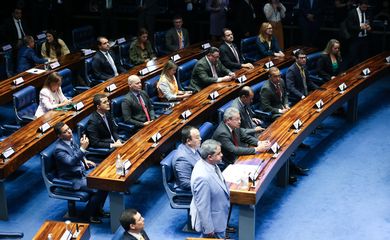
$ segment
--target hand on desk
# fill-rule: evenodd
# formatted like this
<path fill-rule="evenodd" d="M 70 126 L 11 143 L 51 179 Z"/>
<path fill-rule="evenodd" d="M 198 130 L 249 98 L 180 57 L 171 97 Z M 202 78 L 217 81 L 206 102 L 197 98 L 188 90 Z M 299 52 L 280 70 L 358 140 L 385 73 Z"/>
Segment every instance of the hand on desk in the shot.
<path fill-rule="evenodd" d="M 264 140 L 266 141 L 258 141 L 258 143 L 257 147 L 255 147 L 256 152 L 264 152 L 268 150 L 271 146 L 271 144 L 269 140 Z"/>
<path fill-rule="evenodd" d="M 123 146 L 123 144 L 119 139 L 115 142 L 110 144 L 110 148 L 115 148 Z"/>

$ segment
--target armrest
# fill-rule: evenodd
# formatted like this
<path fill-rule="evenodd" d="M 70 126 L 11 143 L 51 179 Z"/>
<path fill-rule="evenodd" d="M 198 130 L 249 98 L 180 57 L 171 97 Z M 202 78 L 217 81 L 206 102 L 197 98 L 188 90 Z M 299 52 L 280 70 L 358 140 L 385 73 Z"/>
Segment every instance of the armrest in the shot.
<path fill-rule="evenodd" d="M 0 231 L 0 237 L 2 240 L 5 236 L 8 239 L 19 239 L 23 238 L 24 234 L 23 232 L 6 232 Z"/>
<path fill-rule="evenodd" d="M 87 149 L 88 153 L 101 154 L 107 155 L 108 154 L 111 152 L 111 149 L 107 148 L 96 148 L 90 147 Z"/>
<path fill-rule="evenodd" d="M 5 124 L 1 126 L 3 127 L 5 131 L 9 131 L 13 132 L 16 131 L 21 128 L 21 127 L 17 125 L 13 125 Z"/>
<path fill-rule="evenodd" d="M 70 181 L 62 179 L 54 178 L 52 181 L 55 187 L 71 188 L 73 187 L 73 183 Z"/>
<path fill-rule="evenodd" d="M 22 121 L 27 123 L 32 121 L 36 119 L 35 116 L 23 116 L 22 119 Z"/>
<path fill-rule="evenodd" d="M 90 89 L 90 87 L 86 86 L 78 86 L 74 87 L 74 88 L 77 93 L 80 93 Z"/>
<path fill-rule="evenodd" d="M 313 80 L 312 81 L 316 83 L 316 84 L 323 85 L 321 84 L 325 83 L 324 79 L 320 77 L 317 75 L 309 75 L 309 78 Z"/>
<path fill-rule="evenodd" d="M 271 112 L 267 112 L 257 109 L 255 109 L 254 112 L 258 115 L 269 117 L 273 116 L 272 115 L 272 113 Z"/>
<path fill-rule="evenodd" d="M 120 122 L 118 123 L 118 127 L 122 129 L 131 131 L 135 129 L 135 126 L 131 124 L 128 124 Z"/>
<path fill-rule="evenodd" d="M 156 108 L 170 108 L 172 105 L 172 103 L 168 102 L 153 102 L 153 106 Z"/>

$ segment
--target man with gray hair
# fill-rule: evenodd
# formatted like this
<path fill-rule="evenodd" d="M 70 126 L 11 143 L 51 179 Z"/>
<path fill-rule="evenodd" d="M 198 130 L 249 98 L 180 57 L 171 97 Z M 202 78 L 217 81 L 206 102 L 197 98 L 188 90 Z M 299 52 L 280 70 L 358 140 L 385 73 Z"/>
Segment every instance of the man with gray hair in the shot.
<path fill-rule="evenodd" d="M 134 124 L 138 128 L 142 128 L 142 127 L 150 124 L 155 118 L 154 108 L 150 99 L 146 92 L 142 90 L 142 85 L 141 81 L 139 77 L 135 75 L 128 76 L 128 83 L 130 91 L 125 97 L 121 105 L 122 109 L 123 118 L 126 123 Z"/>
<path fill-rule="evenodd" d="M 221 162 L 222 159 L 221 144 L 213 139 L 206 140 L 201 146 L 200 153 L 202 159 L 196 163 L 191 176 L 191 188 L 193 195 L 190 208 L 190 212 L 192 225 L 195 230 L 202 233 L 201 237 L 206 238 L 215 238 L 224 239 L 228 220 L 230 201 L 230 194 L 229 189 L 225 182 L 222 174 L 217 164 Z"/>
<path fill-rule="evenodd" d="M 225 164 L 230 164 L 234 163 L 237 157 L 241 155 L 249 155 L 254 154 L 258 152 L 263 152 L 268 150 L 270 146 L 270 141 L 260 141 L 253 136 L 247 134 L 247 133 L 244 129 L 240 127 L 241 121 L 240 113 L 236 108 L 230 107 L 224 113 L 224 121 L 220 123 L 214 133 L 212 138 L 220 142 L 222 147 L 222 151 L 224 156 L 224 160 Z"/>
<path fill-rule="evenodd" d="M 223 65 L 219 59 L 220 55 L 219 49 L 215 47 L 210 47 L 206 56 L 199 60 L 194 67 L 191 78 L 190 83 L 190 87 L 195 91 L 199 91 L 204 88 L 205 88 L 213 83 L 220 82 L 230 81 L 235 79 L 235 74 L 228 69 Z"/>

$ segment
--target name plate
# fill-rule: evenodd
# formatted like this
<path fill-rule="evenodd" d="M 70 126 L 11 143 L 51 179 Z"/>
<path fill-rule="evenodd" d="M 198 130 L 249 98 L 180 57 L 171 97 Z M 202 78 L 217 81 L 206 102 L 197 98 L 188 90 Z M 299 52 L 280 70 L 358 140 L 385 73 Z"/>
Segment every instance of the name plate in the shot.
<path fill-rule="evenodd" d="M 117 89 L 117 86 L 113 83 L 111 84 L 105 88 L 105 91 L 110 92 L 111 92 Z"/>
<path fill-rule="evenodd" d="M 344 83 L 343 83 L 339 85 L 338 88 L 339 91 L 342 95 L 344 93 L 346 88 L 347 88 L 347 85 Z"/>
<path fill-rule="evenodd" d="M 271 61 L 270 61 L 266 63 L 265 64 L 266 69 L 268 69 L 274 66 L 274 63 Z"/>
<path fill-rule="evenodd" d="M 147 67 L 139 71 L 139 75 L 144 76 L 149 73 L 149 69 Z"/>
<path fill-rule="evenodd" d="M 215 92 L 212 92 L 209 96 L 211 100 L 215 100 L 219 95 L 218 91 L 213 91 Z"/>
<path fill-rule="evenodd" d="M 300 119 L 297 119 L 293 124 L 293 128 L 295 128 L 294 133 L 298 133 L 301 129 L 302 123 Z"/>
<path fill-rule="evenodd" d="M 117 44 L 121 44 L 127 41 L 126 40 L 123 36 L 122 38 L 117 39 L 116 42 Z"/>
<path fill-rule="evenodd" d="M 14 80 L 13 81 L 14 86 L 15 85 L 19 85 L 23 83 L 24 81 L 23 77 L 19 77 L 17 78 Z"/>
<path fill-rule="evenodd" d="M 276 141 L 271 147 L 272 148 L 270 148 L 272 152 L 274 155 L 273 154 L 272 158 L 276 158 L 279 154 L 279 151 L 281 147 L 280 146 Z"/>
<path fill-rule="evenodd" d="M 294 49 L 296 50 L 292 50 L 294 51 L 292 52 L 294 56 L 300 49 Z"/>
<path fill-rule="evenodd" d="M 155 143 L 151 146 L 153 147 L 156 147 L 158 144 L 158 142 L 161 138 L 161 134 L 158 132 L 154 134 L 151 138 L 151 140 Z"/>
<path fill-rule="evenodd" d="M 12 46 L 9 44 L 2 46 L 2 49 L 4 52 L 12 49 Z"/>
<path fill-rule="evenodd" d="M 60 63 L 57 61 L 54 62 L 50 64 L 48 65 L 50 65 L 50 69 L 54 69 L 60 66 Z"/>
<path fill-rule="evenodd" d="M 181 59 L 180 55 L 178 54 L 174 54 L 176 55 L 171 56 L 171 60 L 173 60 L 175 62 L 180 59 Z"/>
<path fill-rule="evenodd" d="M 155 71 L 157 68 L 157 66 L 155 65 L 151 65 L 153 66 L 148 66 L 147 68 L 149 72 Z"/>
<path fill-rule="evenodd" d="M 211 47 L 210 43 L 207 42 L 207 43 L 201 45 L 202 49 L 205 49 L 203 50 L 207 49 Z"/>
<path fill-rule="evenodd" d="M 364 76 L 368 76 L 370 73 L 370 69 L 368 68 L 366 68 L 362 70 L 363 77 Z"/>
<path fill-rule="evenodd" d="M 84 106 L 83 102 L 78 102 L 78 103 L 74 105 L 74 109 L 77 111 L 81 110 Z"/>
<path fill-rule="evenodd" d="M 60 240 L 71 240 L 73 235 L 71 231 L 68 230 L 67 229 L 61 237 Z"/>
<path fill-rule="evenodd" d="M 11 147 L 8 148 L 4 151 L 3 151 L 2 155 L 4 158 L 5 159 L 9 158 L 11 155 L 15 153 L 14 149 Z"/>
<path fill-rule="evenodd" d="M 126 160 L 123 162 L 123 166 L 124 170 L 128 170 L 130 168 L 131 164 L 130 160 Z"/>
<path fill-rule="evenodd" d="M 39 33 L 41 34 L 37 34 L 36 36 L 38 40 L 40 40 L 46 38 L 46 34 L 44 33 Z"/>
<path fill-rule="evenodd" d="M 95 52 L 94 50 L 90 49 L 82 49 L 82 53 L 83 52 L 85 56 L 89 55 Z"/>
<path fill-rule="evenodd" d="M 386 62 L 389 63 L 390 63 L 390 56 L 389 56 L 385 58 Z"/>
<path fill-rule="evenodd" d="M 188 116 L 189 118 L 192 114 L 193 113 L 189 110 L 187 110 L 183 112 L 182 111 L 181 115 L 184 120 L 188 119 Z"/>
<path fill-rule="evenodd" d="M 39 131 L 43 133 L 47 131 L 51 127 L 49 123 L 45 123 L 39 127 Z"/>
<path fill-rule="evenodd" d="M 238 76 L 237 81 L 240 83 L 244 83 L 247 79 L 248 78 L 244 75 L 243 75 L 239 77 Z"/>
<path fill-rule="evenodd" d="M 315 107 L 316 107 L 318 112 L 321 111 L 324 104 L 321 98 L 320 100 L 315 103 Z"/>

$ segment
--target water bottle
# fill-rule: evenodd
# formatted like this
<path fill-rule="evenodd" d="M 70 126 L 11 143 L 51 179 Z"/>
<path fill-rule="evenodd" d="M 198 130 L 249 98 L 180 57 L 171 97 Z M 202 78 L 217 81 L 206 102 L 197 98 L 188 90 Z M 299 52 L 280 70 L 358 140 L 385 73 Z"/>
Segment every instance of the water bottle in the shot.
<path fill-rule="evenodd" d="M 122 160 L 120 154 L 117 155 L 116 164 L 116 174 L 121 175 L 123 174 L 123 165 Z"/>

